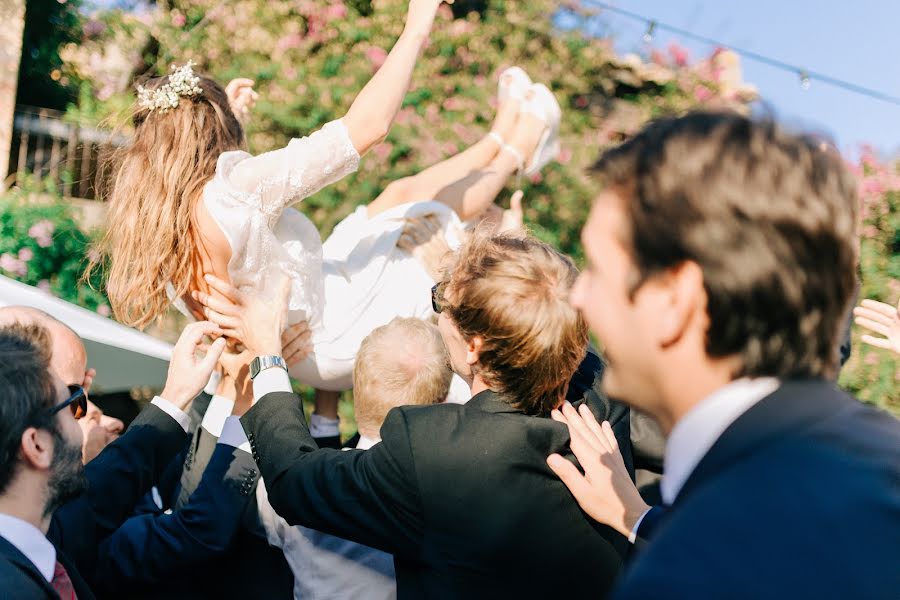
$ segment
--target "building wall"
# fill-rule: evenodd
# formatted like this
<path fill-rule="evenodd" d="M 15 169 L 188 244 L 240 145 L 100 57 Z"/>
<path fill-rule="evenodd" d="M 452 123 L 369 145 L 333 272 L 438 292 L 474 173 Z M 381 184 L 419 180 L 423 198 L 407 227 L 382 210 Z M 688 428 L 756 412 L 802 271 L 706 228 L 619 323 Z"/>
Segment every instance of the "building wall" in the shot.
<path fill-rule="evenodd" d="M 0 192 L 5 189 L 4 181 L 8 172 L 10 147 L 12 138 L 18 71 L 21 57 L 22 37 L 24 29 L 25 0 L 0 0 L 0 21 L 3 25 L 0 29 Z"/>

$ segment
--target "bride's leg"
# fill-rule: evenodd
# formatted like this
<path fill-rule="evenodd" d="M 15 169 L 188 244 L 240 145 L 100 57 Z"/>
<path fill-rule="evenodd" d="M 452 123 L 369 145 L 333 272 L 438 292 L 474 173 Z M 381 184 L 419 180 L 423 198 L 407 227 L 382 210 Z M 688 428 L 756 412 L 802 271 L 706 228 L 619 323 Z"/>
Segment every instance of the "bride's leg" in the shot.
<path fill-rule="evenodd" d="M 368 206 L 368 214 L 370 218 L 390 208 L 409 202 L 433 199 L 438 192 L 462 178 L 476 171 L 483 169 L 495 159 L 500 149 L 500 143 L 489 134 L 465 150 L 447 159 L 433 165 L 415 175 L 394 181 Z M 507 142 L 515 131 L 518 117 L 519 101 L 515 99 L 507 99 L 498 109 L 491 131 Z"/>
<path fill-rule="evenodd" d="M 486 168 L 472 173 L 454 182 L 440 190 L 432 198 L 447 205 L 455 211 L 464 222 L 480 216 L 489 208 L 510 177 L 519 169 L 518 159 L 514 153 L 502 150 Z M 536 149 L 545 126 L 543 121 L 531 114 L 524 113 L 520 115 L 509 143 L 527 161 Z"/>

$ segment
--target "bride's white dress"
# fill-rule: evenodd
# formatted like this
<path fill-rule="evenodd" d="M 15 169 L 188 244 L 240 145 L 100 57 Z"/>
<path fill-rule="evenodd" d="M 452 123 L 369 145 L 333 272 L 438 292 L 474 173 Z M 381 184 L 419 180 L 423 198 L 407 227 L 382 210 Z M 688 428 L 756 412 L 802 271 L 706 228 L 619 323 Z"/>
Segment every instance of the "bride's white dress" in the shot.
<path fill-rule="evenodd" d="M 316 388 L 337 391 L 351 388 L 353 363 L 363 338 L 376 328 L 399 316 L 429 318 L 432 314 L 430 290 L 434 282 L 415 257 L 396 247 L 406 218 L 429 213 L 439 214 L 449 246 L 456 247 L 463 228 L 456 214 L 444 204 L 430 201 L 409 203 L 369 218 L 363 205 L 339 224 L 323 246 L 318 230 L 303 213 L 288 207 L 358 169 L 359 158 L 342 121 L 333 121 L 308 137 L 292 140 L 286 147 L 254 157 L 243 151 L 226 152 L 219 157 L 215 174 L 202 191 L 205 207 L 224 234 L 233 251 L 227 270 L 232 283 L 242 289 L 270 291 L 280 269 L 292 279 L 289 321 L 309 320 L 313 334 L 313 353 L 289 372 L 293 377 Z"/>

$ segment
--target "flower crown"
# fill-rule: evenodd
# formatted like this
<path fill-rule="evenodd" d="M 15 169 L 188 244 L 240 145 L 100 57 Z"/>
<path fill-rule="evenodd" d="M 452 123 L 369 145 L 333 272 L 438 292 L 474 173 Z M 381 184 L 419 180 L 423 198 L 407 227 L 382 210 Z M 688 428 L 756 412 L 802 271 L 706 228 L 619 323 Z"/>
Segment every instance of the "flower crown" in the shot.
<path fill-rule="evenodd" d="M 181 97 L 189 97 L 202 94 L 202 90 L 199 86 L 200 78 L 193 73 L 193 61 L 189 61 L 181 67 L 172 65 L 168 83 L 156 89 L 151 90 L 139 85 L 137 86 L 139 106 L 151 112 L 158 109 L 160 113 L 165 113 L 169 110 L 177 107 Z"/>

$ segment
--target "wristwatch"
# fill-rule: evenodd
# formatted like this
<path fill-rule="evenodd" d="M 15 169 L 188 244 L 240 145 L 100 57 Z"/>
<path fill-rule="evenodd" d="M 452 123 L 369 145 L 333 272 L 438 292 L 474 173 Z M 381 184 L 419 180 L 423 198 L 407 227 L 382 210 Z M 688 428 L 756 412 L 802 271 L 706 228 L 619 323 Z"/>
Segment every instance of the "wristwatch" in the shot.
<path fill-rule="evenodd" d="M 251 379 L 255 379 L 259 373 L 267 369 L 275 367 L 279 367 L 287 371 L 288 368 L 282 356 L 272 355 L 266 356 L 258 356 L 253 359 L 250 364 L 250 373 Z"/>

